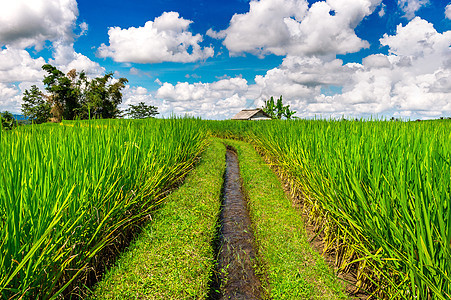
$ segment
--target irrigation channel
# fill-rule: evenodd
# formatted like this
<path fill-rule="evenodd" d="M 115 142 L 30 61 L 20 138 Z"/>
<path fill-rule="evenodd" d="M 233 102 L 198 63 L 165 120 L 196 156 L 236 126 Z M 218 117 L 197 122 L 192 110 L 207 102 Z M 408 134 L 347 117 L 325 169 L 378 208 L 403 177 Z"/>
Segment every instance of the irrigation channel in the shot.
<path fill-rule="evenodd" d="M 221 223 L 219 239 L 218 261 L 219 285 L 221 294 L 213 298 L 220 299 L 261 299 L 262 289 L 261 284 L 254 269 L 256 262 L 256 250 L 255 243 L 245 197 L 242 190 L 240 172 L 238 158 L 233 148 L 228 147 L 226 154 L 226 167 L 223 191 L 223 205 L 220 219 Z"/>

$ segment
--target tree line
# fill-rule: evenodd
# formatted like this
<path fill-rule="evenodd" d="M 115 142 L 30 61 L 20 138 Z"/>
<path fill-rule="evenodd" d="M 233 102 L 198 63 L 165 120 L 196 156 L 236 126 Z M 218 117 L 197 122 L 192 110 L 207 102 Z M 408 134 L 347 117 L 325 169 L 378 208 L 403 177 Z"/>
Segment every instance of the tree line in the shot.
<path fill-rule="evenodd" d="M 43 80 L 46 93 L 42 92 L 35 84 L 29 90 L 25 90 L 23 97 L 22 112 L 31 122 L 38 124 L 50 121 L 55 122 L 59 122 L 63 120 L 103 118 L 103 119 L 120 117 L 127 115 L 132 118 L 140 118 L 153 117 L 158 114 L 157 107 L 145 104 L 143 101 L 137 105 L 129 105 L 129 108 L 124 111 L 119 110 L 119 106 L 122 102 L 123 96 L 122 92 L 125 87 L 128 80 L 122 77 L 118 79 L 113 79 L 113 73 L 107 73 L 103 76 L 89 79 L 84 71 L 78 72 L 74 69 L 65 74 L 50 64 L 45 64 L 41 68 L 48 73 Z"/>

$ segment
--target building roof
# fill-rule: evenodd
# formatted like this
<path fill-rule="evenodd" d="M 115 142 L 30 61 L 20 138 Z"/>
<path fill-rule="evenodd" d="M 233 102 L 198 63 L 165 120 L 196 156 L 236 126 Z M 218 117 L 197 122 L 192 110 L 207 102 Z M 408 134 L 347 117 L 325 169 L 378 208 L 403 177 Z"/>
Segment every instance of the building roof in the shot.
<path fill-rule="evenodd" d="M 232 116 L 232 120 L 249 120 L 254 116 L 260 112 L 265 116 L 270 119 L 271 117 L 261 109 L 244 109 L 239 112 L 233 117 Z"/>

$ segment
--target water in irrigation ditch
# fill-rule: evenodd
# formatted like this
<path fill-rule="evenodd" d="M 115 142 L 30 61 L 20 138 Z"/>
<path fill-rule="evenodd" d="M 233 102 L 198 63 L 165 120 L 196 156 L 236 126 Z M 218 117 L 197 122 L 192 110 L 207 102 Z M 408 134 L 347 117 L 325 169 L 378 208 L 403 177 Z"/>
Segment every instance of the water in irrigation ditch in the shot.
<path fill-rule="evenodd" d="M 212 298 L 215 299 L 261 299 L 262 290 L 260 281 L 256 275 L 254 268 L 256 255 L 254 238 L 251 227 L 251 222 L 247 208 L 246 201 L 241 188 L 241 181 L 238 160 L 236 153 L 232 150 L 228 149 L 226 155 L 226 170 L 223 191 L 223 206 L 221 214 L 221 225 L 219 237 L 218 258 L 218 282 L 220 293 Z"/>

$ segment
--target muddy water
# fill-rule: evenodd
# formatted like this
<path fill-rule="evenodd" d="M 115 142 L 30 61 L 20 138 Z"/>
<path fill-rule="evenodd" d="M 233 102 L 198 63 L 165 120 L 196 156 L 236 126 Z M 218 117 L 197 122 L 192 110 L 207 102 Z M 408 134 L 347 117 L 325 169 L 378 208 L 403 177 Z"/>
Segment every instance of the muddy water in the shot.
<path fill-rule="evenodd" d="M 228 148 L 226 155 L 226 170 L 223 193 L 223 207 L 221 215 L 221 221 L 220 244 L 218 261 L 221 291 L 221 295 L 218 299 L 261 299 L 261 284 L 255 273 L 253 266 L 255 262 L 256 253 L 249 214 L 247 208 L 246 201 L 241 189 L 241 181 L 238 160 L 236 153 Z"/>

